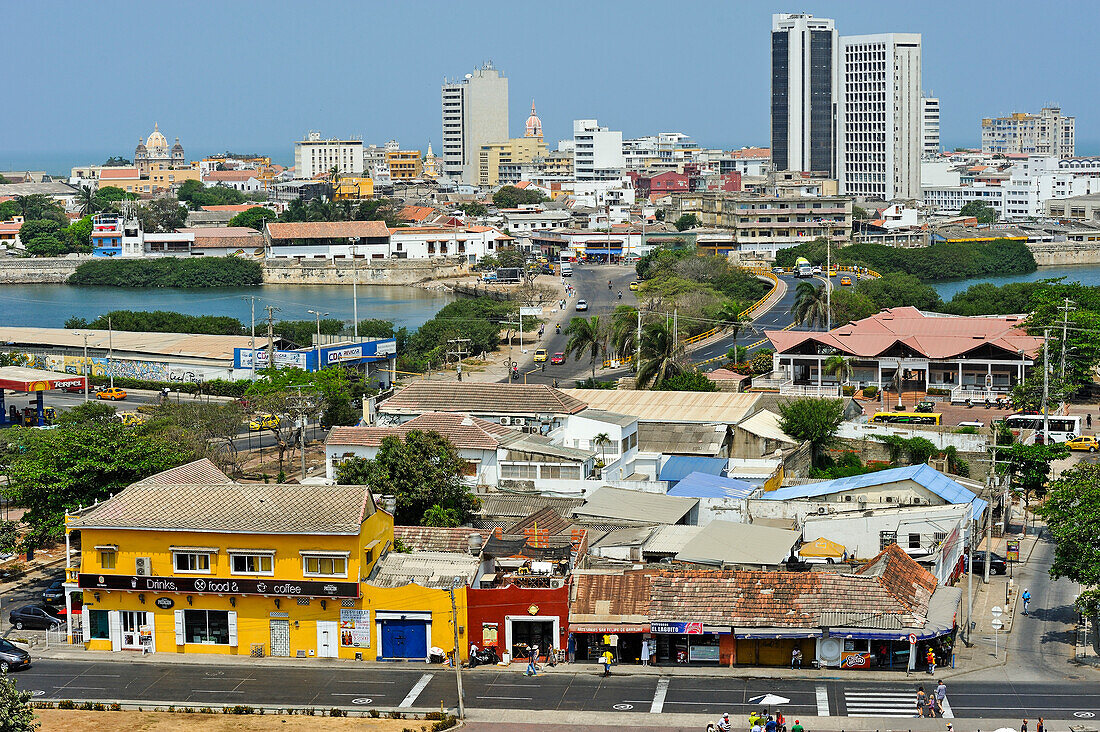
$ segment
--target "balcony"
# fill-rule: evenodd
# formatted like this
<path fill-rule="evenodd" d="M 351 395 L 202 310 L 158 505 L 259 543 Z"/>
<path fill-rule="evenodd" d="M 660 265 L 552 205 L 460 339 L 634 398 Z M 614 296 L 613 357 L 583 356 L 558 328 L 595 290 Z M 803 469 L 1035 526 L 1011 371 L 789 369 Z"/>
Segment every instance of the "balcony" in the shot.
<path fill-rule="evenodd" d="M 779 389 L 780 395 L 838 398 L 841 396 L 841 386 L 838 384 L 831 385 L 827 384 L 818 385 L 814 384 L 797 384 L 789 381 L 780 385 Z"/>

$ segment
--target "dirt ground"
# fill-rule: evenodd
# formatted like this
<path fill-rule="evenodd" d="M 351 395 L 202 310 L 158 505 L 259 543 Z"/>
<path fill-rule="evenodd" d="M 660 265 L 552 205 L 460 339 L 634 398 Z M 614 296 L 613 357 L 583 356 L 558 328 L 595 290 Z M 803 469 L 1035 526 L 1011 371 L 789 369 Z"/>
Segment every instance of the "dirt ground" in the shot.
<path fill-rule="evenodd" d="M 433 722 L 422 720 L 389 720 L 362 718 L 337 718 L 277 715 L 223 715 L 125 711 L 109 712 L 45 709 L 36 710 L 43 732 L 68 732 L 75 729 L 84 732 L 116 732 L 123 729 L 132 732 L 174 732 L 197 730 L 205 732 L 265 732 L 271 730 L 284 730 L 288 732 L 362 730 L 369 732 L 400 732 L 409 729 L 419 732 L 423 729 L 429 729 Z"/>

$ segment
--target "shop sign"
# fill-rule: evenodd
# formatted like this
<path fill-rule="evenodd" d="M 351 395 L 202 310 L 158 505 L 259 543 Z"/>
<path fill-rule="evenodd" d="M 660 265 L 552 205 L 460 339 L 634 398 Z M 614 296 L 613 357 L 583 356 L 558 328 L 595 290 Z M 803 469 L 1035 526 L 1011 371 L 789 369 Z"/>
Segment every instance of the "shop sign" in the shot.
<path fill-rule="evenodd" d="M 363 348 L 361 346 L 347 347 L 329 350 L 326 354 L 326 363 L 331 364 L 346 361 L 350 361 L 359 359 L 363 357 Z"/>
<path fill-rule="evenodd" d="M 158 608 L 166 610 L 171 609 L 174 605 L 174 600 L 168 597 L 160 597 L 154 603 Z"/>
<path fill-rule="evenodd" d="M 841 653 L 841 668 L 862 669 L 870 668 L 870 653 L 859 651 L 846 651 Z"/>
<path fill-rule="evenodd" d="M 719 661 L 719 646 L 715 645 L 698 646 L 692 645 L 689 649 L 689 661 Z"/>
<path fill-rule="evenodd" d="M 699 635 L 703 634 L 703 623 L 699 622 L 660 622 L 658 623 L 651 623 L 651 632 L 663 634 L 678 634 Z"/>
<path fill-rule="evenodd" d="M 1008 540 L 1006 543 L 1006 559 L 1011 562 L 1019 562 L 1019 548 L 1020 544 L 1019 540 Z"/>
<path fill-rule="evenodd" d="M 369 609 L 342 608 L 340 612 L 341 647 L 362 648 L 370 648 L 371 633 L 370 618 L 370 613 Z"/>
<path fill-rule="evenodd" d="M 78 577 L 78 586 L 82 589 L 101 589 L 145 592 L 247 594 L 287 597 L 331 597 L 354 598 L 359 597 L 359 585 L 355 582 L 298 581 L 189 577 L 161 577 L 118 575 L 101 575 L 80 573 Z"/>

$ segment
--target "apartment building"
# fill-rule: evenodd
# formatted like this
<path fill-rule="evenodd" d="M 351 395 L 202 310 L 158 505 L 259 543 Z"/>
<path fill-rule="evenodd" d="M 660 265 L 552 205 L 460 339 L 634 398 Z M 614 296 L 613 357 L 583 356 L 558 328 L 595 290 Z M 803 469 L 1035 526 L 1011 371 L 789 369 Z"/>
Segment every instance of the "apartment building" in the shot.
<path fill-rule="evenodd" d="M 508 139 L 508 79 L 488 61 L 484 66 L 476 69 L 461 80 L 445 82 L 442 86 L 442 128 L 443 136 L 442 169 L 445 176 L 467 183 L 476 183 L 480 172 L 480 153 L 482 146 L 495 141 Z"/>
<path fill-rule="evenodd" d="M 846 195 L 883 200 L 916 198 L 920 196 L 920 164 L 923 129 L 921 110 L 921 34 L 885 33 L 840 37 L 840 99 L 838 119 L 838 174 L 841 192 Z"/>
<path fill-rule="evenodd" d="M 615 181 L 621 179 L 625 166 L 622 135 L 621 131 L 611 131 L 608 127 L 599 125 L 597 120 L 574 120 L 573 152 L 575 177 L 578 182 Z"/>
<path fill-rule="evenodd" d="M 777 170 L 818 171 L 835 176 L 837 85 L 837 33 L 833 19 L 816 18 L 808 14 L 773 14 L 772 19 L 772 61 L 771 128 L 772 159 Z"/>
<path fill-rule="evenodd" d="M 420 150 L 388 150 L 385 154 L 386 164 L 392 181 L 402 181 L 420 178 L 423 172 L 423 165 Z"/>
<path fill-rule="evenodd" d="M 939 154 L 941 145 L 940 136 L 940 101 L 937 97 L 921 97 L 922 145 L 922 155 L 927 156 L 935 156 Z"/>
<path fill-rule="evenodd" d="M 541 137 L 526 136 L 486 144 L 482 146 L 479 152 L 479 171 L 477 181 L 478 185 L 491 187 L 513 184 L 523 179 L 521 167 L 547 155 L 547 146 Z"/>
<path fill-rule="evenodd" d="M 327 172 L 336 167 L 342 175 L 359 175 L 363 173 L 363 143 L 361 139 L 323 139 L 319 131 L 310 131 L 305 139 L 295 142 L 295 173 L 297 178 L 308 179 Z"/>
<path fill-rule="evenodd" d="M 1038 114 L 1014 113 L 1006 117 L 984 118 L 981 125 L 982 152 L 989 154 L 1038 154 L 1064 158 L 1075 157 L 1075 117 L 1062 116 L 1060 107 L 1044 107 Z"/>

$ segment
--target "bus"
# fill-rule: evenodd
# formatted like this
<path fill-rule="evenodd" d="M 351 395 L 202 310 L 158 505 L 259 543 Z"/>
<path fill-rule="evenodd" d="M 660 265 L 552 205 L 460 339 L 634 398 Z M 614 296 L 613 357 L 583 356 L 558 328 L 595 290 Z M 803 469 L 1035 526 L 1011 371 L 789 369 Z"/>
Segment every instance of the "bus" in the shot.
<path fill-rule="evenodd" d="M 1077 415 L 1070 416 L 1056 415 L 1047 415 L 1047 421 L 1049 432 L 1049 442 L 1065 442 L 1081 434 L 1081 417 Z M 1044 418 L 1042 414 L 1017 414 L 1008 416 L 1004 421 L 1015 437 L 1019 437 L 1022 430 L 1032 430 L 1038 434 L 1042 433 Z"/>
<path fill-rule="evenodd" d="M 910 412 L 900 411 L 898 412 L 877 412 L 871 417 L 871 422 L 875 424 L 914 424 L 937 425 L 942 424 L 942 414 L 931 412 Z"/>

